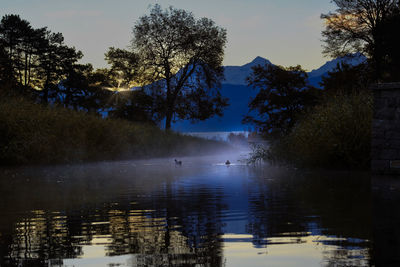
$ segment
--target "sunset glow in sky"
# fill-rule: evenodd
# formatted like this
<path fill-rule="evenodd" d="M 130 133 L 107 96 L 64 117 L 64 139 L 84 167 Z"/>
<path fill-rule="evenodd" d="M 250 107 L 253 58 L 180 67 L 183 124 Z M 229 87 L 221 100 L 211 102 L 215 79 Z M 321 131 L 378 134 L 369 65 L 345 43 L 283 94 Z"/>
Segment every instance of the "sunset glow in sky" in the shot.
<path fill-rule="evenodd" d="M 28 20 L 35 28 L 47 26 L 51 31 L 63 33 L 67 44 L 75 47 L 84 53 L 83 63 L 91 63 L 96 67 L 105 67 L 104 53 L 111 46 L 122 48 L 127 48 L 132 37 L 131 31 L 133 26 L 140 16 L 148 14 L 152 4 L 158 3 L 164 8 L 172 6 L 193 12 L 195 17 L 207 17 L 215 21 L 217 25 L 227 29 L 228 43 L 225 52 L 224 65 L 242 65 L 249 62 L 257 56 L 269 59 L 272 63 L 287 66 L 300 64 L 308 71 L 319 67 L 328 60 L 321 53 L 321 31 L 324 24 L 319 15 L 334 10 L 334 6 L 327 0 L 196 0 L 162 0 L 158 1 L 136 0 L 25 0 L 1 0 L 0 16 L 7 14 L 19 14 L 22 18 Z"/>

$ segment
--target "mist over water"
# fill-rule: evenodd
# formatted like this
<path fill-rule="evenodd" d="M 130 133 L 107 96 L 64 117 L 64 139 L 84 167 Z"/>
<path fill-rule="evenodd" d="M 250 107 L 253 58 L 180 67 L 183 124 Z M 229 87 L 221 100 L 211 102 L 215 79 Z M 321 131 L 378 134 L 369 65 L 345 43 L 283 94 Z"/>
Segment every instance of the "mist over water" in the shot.
<path fill-rule="evenodd" d="M 174 158 L 131 161 L 108 162 L 79 165 L 6 169 L 0 171 L 0 266 L 117 266 L 323 266 L 333 264 L 340 266 L 368 266 L 386 257 L 384 229 L 375 227 L 385 220 L 386 227 L 398 224 L 400 219 L 392 215 L 389 225 L 387 215 L 393 213 L 390 208 L 382 209 L 381 205 L 386 206 L 387 196 L 399 199 L 399 188 L 387 189 L 378 182 L 371 186 L 371 179 L 367 173 L 331 172 L 302 172 L 266 166 L 248 166 L 242 161 L 247 155 L 242 152 L 203 157 L 178 158 L 183 165 L 175 165 Z M 373 213 L 379 209 L 379 217 L 373 220 Z M 225 160 L 231 161 L 231 165 L 225 166 Z M 375 238 L 378 230 L 380 239 Z"/>

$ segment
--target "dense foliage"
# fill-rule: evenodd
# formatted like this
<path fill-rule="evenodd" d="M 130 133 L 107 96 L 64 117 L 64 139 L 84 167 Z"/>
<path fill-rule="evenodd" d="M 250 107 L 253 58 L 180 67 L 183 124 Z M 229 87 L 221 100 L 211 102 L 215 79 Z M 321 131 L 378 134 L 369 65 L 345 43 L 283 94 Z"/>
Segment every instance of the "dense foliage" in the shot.
<path fill-rule="evenodd" d="M 191 153 L 201 154 L 228 148 L 223 144 L 215 141 L 211 141 L 164 131 L 152 125 L 134 123 L 123 120 L 109 119 L 102 119 L 97 116 L 59 107 L 44 107 L 43 105 L 35 104 L 22 98 L 1 98 L 0 103 L 0 164 L 45 163 L 75 162 L 101 160 L 108 160 L 179 155 L 189 155 Z"/>
<path fill-rule="evenodd" d="M 315 103 L 317 93 L 317 89 L 307 85 L 307 73 L 299 66 L 286 68 L 269 64 L 254 67 L 252 73 L 247 79 L 249 85 L 258 91 L 257 95 L 253 98 L 249 104 L 250 111 L 257 111 L 257 116 L 250 116 L 245 117 L 244 122 L 253 123 L 257 126 L 265 137 L 269 138 L 277 138 L 288 133 L 295 124 L 300 116 L 307 108 Z"/>
<path fill-rule="evenodd" d="M 108 82 L 108 74 L 100 71 L 94 71 L 90 64 L 82 65 L 77 62 L 84 55 L 73 47 L 69 47 L 64 44 L 64 36 L 60 33 L 53 33 L 45 27 L 36 29 L 31 26 L 29 22 L 16 15 L 5 15 L 0 22 L 0 61 L 2 62 L 0 72 L 0 89 L 2 96 L 24 96 L 36 102 L 46 104 L 57 104 L 76 110 L 83 110 L 93 113 L 99 113 L 107 108 L 107 100 L 111 92 L 103 89 Z"/>
<path fill-rule="evenodd" d="M 182 136 L 168 132 L 163 134 L 155 125 L 166 119 L 166 129 L 170 129 L 173 118 L 203 120 L 215 115 L 221 115 L 227 100 L 221 97 L 218 87 L 223 76 L 222 62 L 226 40 L 226 31 L 207 18 L 196 19 L 188 11 L 171 8 L 163 11 L 159 5 L 155 5 L 148 16 L 141 17 L 134 28 L 134 37 L 132 41 L 132 51 L 111 47 L 104 56 L 111 68 L 93 70 L 92 65 L 78 63 L 84 54 L 72 47 L 66 46 L 62 33 L 53 33 L 45 27 L 36 29 L 27 21 L 16 15 L 4 15 L 0 23 L 0 159 L 1 164 L 14 163 L 56 162 L 107 159 L 122 157 L 155 156 L 167 155 L 174 151 L 178 153 L 189 152 L 189 144 L 198 152 L 210 147 L 211 142 L 201 141 L 195 138 Z M 133 124 L 118 119 L 141 123 Z"/>
<path fill-rule="evenodd" d="M 335 0 L 331 1 L 337 6 L 337 11 L 321 15 L 321 18 L 325 20 L 325 29 L 322 33 L 324 38 L 325 46 L 324 52 L 329 55 L 336 57 L 340 55 L 344 55 L 356 52 L 360 52 L 368 56 L 371 67 L 375 73 L 373 77 L 375 81 L 393 81 L 393 79 L 399 79 L 400 73 L 399 62 L 399 51 L 400 41 L 398 37 L 398 30 L 400 27 L 400 2 L 397 0 Z"/>
<path fill-rule="evenodd" d="M 223 108 L 227 106 L 227 99 L 222 97 L 219 90 L 220 82 L 224 78 L 222 63 L 226 41 L 226 30 L 215 25 L 212 20 L 205 18 L 196 19 L 192 13 L 179 9 L 170 8 L 163 11 L 159 5 L 155 5 L 149 14 L 140 18 L 133 28 L 132 51 L 125 51 L 127 60 L 137 57 L 140 62 L 139 71 L 140 81 L 145 84 L 146 92 L 154 98 L 155 106 L 160 117 L 165 119 L 165 129 L 170 129 L 172 121 L 178 119 L 204 120 L 215 115 L 222 115 Z M 109 54 L 116 50 L 111 48 Z"/>
<path fill-rule="evenodd" d="M 368 168 L 370 161 L 371 128 L 372 112 L 372 95 L 368 92 L 346 94 L 340 93 L 335 95 L 331 95 L 310 111 L 294 128 L 291 133 L 281 139 L 271 143 L 269 154 L 271 160 L 305 166 L 332 168 Z"/>
<path fill-rule="evenodd" d="M 256 146 L 251 157 L 252 162 L 262 159 L 274 162 L 293 164 L 304 166 L 336 168 L 369 168 L 370 156 L 372 105 L 370 85 L 375 82 L 399 81 L 400 73 L 400 60 L 398 30 L 400 26 L 400 6 L 398 0 L 333 0 L 337 7 L 337 11 L 321 15 L 325 22 L 325 29 L 322 33 L 325 42 L 324 53 L 334 57 L 361 53 L 367 56 L 368 61 L 357 66 L 352 66 L 342 63 L 323 77 L 320 84 L 323 89 L 314 92 L 315 101 L 308 102 L 304 94 L 307 90 L 306 78 L 301 79 L 301 71 L 290 72 L 279 67 L 261 66 L 254 68 L 248 83 L 260 91 L 249 105 L 250 110 L 257 110 L 257 116 L 246 120 L 255 124 L 263 135 L 268 137 L 269 146 Z"/>
<path fill-rule="evenodd" d="M 72 47 L 66 46 L 62 33 L 53 33 L 45 27 L 36 29 L 27 21 L 16 15 L 4 15 L 0 23 L 0 84 L 3 95 L 11 96 L 22 95 L 40 103 L 53 105 L 58 104 L 71 109 L 100 114 L 109 114 L 113 117 L 142 122 L 157 124 L 165 119 L 165 128 L 170 129 L 172 122 L 178 119 L 204 120 L 215 115 L 221 116 L 228 100 L 221 96 L 219 89 L 223 74 L 222 63 L 226 41 L 226 31 L 207 18 L 196 19 L 192 13 L 171 7 L 163 11 L 159 5 L 155 5 L 151 10 L 149 15 L 142 16 L 134 26 L 131 49 L 110 48 L 104 55 L 111 68 L 94 70 L 90 64 L 83 65 L 78 63 L 84 54 Z"/>
<path fill-rule="evenodd" d="M 320 84 L 324 90 L 323 91 L 324 95 L 346 94 L 350 94 L 369 90 L 369 86 L 372 82 L 371 75 L 371 71 L 368 64 L 362 63 L 358 65 L 354 66 L 349 65 L 345 63 L 340 63 L 342 64 L 338 64 L 334 70 L 330 71 L 324 76 L 322 78 Z"/>
<path fill-rule="evenodd" d="M 370 80 L 367 74 L 369 69 L 367 65 L 350 66 L 345 64 L 341 64 L 333 71 L 329 72 L 323 79 L 321 83 L 324 89 L 312 91 L 312 101 L 307 101 L 297 93 L 290 96 L 295 99 L 294 103 L 302 103 L 301 108 L 292 113 L 293 123 L 289 125 L 276 120 L 277 116 L 287 116 L 287 108 L 280 111 L 273 101 L 267 101 L 260 104 L 261 110 L 272 110 L 275 114 L 266 117 L 265 121 L 258 125 L 275 125 L 279 134 L 272 135 L 270 131 L 264 134 L 261 127 L 261 133 L 268 138 L 268 147 L 256 144 L 249 162 L 256 162 L 261 159 L 277 163 L 295 164 L 299 166 L 333 168 L 367 168 L 370 160 L 371 125 L 372 113 L 372 96 L 369 88 Z M 261 93 L 265 89 L 259 85 Z M 269 98 L 276 101 L 276 97 L 272 98 L 270 93 Z M 291 97 L 284 97 L 285 102 Z M 271 72 L 267 75 L 277 75 Z M 291 76 L 286 78 L 296 80 Z M 272 82 L 277 77 L 272 77 Z M 254 73 L 260 69 L 254 69 Z M 264 76 L 265 72 L 269 69 L 264 69 Z M 284 127 L 282 130 L 277 127 Z"/>

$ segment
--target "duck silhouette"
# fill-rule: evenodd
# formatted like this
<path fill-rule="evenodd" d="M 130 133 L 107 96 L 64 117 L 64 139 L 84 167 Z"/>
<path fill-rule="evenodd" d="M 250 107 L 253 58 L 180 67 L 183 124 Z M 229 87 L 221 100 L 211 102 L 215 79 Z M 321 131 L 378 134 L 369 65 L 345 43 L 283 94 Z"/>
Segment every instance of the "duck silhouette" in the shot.
<path fill-rule="evenodd" d="M 231 164 L 229 160 L 228 159 L 225 163 L 225 165 L 230 165 Z"/>
<path fill-rule="evenodd" d="M 175 160 L 175 164 L 178 165 L 182 165 L 182 161 L 180 161 L 176 159 Z"/>

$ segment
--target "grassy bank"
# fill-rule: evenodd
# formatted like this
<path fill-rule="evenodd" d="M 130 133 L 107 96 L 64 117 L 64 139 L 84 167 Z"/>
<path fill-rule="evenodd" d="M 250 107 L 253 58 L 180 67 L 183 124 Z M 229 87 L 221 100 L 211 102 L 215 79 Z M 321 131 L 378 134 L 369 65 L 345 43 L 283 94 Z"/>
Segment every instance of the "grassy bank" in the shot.
<path fill-rule="evenodd" d="M 0 102 L 0 165 L 23 164 L 59 163 L 137 158 L 171 156 L 176 155 L 191 155 L 195 150 L 196 155 L 203 154 L 226 148 L 224 144 L 170 132 L 166 133 L 158 128 L 150 125 L 137 124 L 122 120 L 102 119 L 97 116 L 58 107 L 46 107 L 18 98 L 2 98 Z"/>
<path fill-rule="evenodd" d="M 255 151 L 264 158 L 272 160 L 276 162 L 293 164 L 302 167 L 333 168 L 356 169 L 368 169 L 370 160 L 371 127 L 372 111 L 372 95 L 368 92 L 358 92 L 360 93 L 330 95 L 323 102 L 312 109 L 292 130 L 290 134 L 281 139 L 272 142 L 269 150 L 263 151 L 259 149 Z"/>

